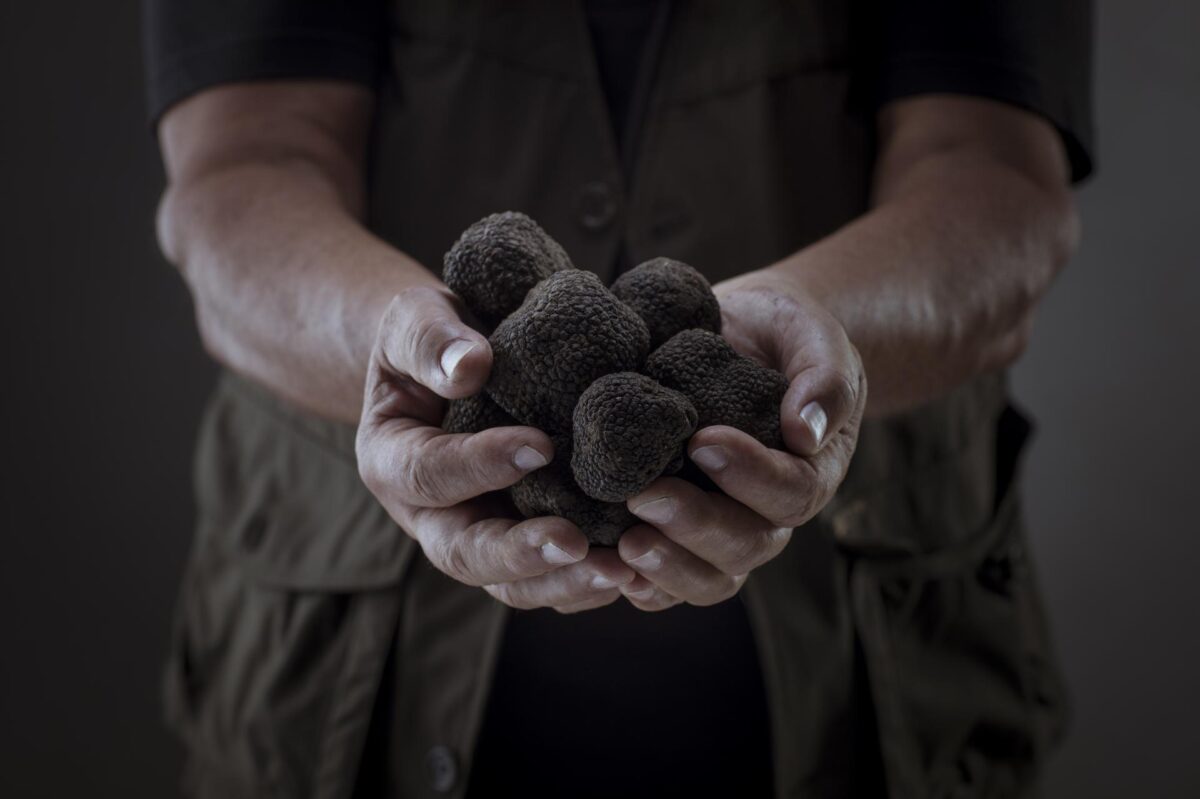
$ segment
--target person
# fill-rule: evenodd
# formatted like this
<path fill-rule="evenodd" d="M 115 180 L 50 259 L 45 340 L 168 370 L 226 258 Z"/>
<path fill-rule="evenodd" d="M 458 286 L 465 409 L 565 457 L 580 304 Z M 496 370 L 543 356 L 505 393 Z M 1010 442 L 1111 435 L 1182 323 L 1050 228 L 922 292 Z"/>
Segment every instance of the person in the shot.
<path fill-rule="evenodd" d="M 1091 172 L 1087 3 L 1076 1 L 839 3 L 834 0 L 498 2 L 258 0 L 241 4 L 146 0 L 147 92 L 169 179 L 156 219 L 160 246 L 190 287 L 203 346 L 224 369 L 201 427 L 196 464 L 198 523 L 181 593 L 165 683 L 169 718 L 187 746 L 186 791 L 195 796 L 1021 796 L 1032 790 L 1065 721 L 1065 702 L 1021 520 L 1018 463 L 1032 425 L 1008 398 L 1006 371 L 1028 345 L 1035 307 L 1076 247 L 1079 229 L 1070 186 Z M 471 222 L 504 209 L 526 212 L 604 281 L 653 256 L 692 263 L 714 284 L 728 341 L 791 381 L 779 411 L 787 451 L 769 450 L 733 428 L 705 427 L 690 438 L 687 453 L 720 490 L 662 477 L 627 503 L 639 520 L 613 548 L 592 547 L 564 518 L 511 519 L 491 498 L 554 456 L 547 434 L 521 425 L 456 436 L 439 430 L 446 399 L 476 394 L 488 380 L 492 351 L 437 275 L 442 255 Z"/>

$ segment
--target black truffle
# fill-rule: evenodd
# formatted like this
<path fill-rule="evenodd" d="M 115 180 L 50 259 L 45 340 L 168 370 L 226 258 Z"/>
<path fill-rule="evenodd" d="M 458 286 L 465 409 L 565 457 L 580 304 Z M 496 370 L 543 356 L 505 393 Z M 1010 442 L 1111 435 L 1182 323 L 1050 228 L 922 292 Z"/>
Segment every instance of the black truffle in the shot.
<path fill-rule="evenodd" d="M 576 483 L 590 497 L 611 502 L 621 502 L 638 493 L 673 465 L 676 471 L 682 465 L 683 445 L 696 427 L 697 411 L 683 394 L 664 387 L 647 376 L 632 372 L 619 372 L 600 377 L 583 392 L 575 408 L 573 419 L 573 449 L 571 467 Z"/>
<path fill-rule="evenodd" d="M 495 427 L 512 426 L 520 424 L 495 403 L 485 392 L 459 399 L 450 399 L 441 427 L 448 433 L 475 433 Z"/>
<path fill-rule="evenodd" d="M 522 306 L 499 324 L 489 339 L 493 353 L 493 367 L 485 390 L 499 406 L 521 422 L 552 434 L 570 432 L 574 407 L 581 393 L 599 377 L 615 372 L 639 370 L 648 350 L 649 333 L 640 317 L 608 291 L 595 274 L 581 270 L 566 270 L 553 273 L 531 290 Z"/>
<path fill-rule="evenodd" d="M 559 270 L 573 269 L 573 265 L 564 250 L 535 222 L 524 214 L 512 211 L 490 215 L 467 228 L 444 257 L 443 280 L 464 302 L 468 308 L 489 331 L 520 306 L 528 292 L 541 280 Z"/>
<path fill-rule="evenodd" d="M 640 520 L 627 510 L 625 503 L 607 502 L 595 499 L 584 493 L 574 481 L 570 467 L 571 443 L 569 436 L 552 436 L 555 447 L 555 456 L 551 463 L 527 475 L 511 488 L 510 494 L 514 504 L 525 517 L 551 515 L 563 517 L 575 524 L 593 546 L 615 547 L 621 534 Z"/>
<path fill-rule="evenodd" d="M 780 404 L 788 386 L 785 376 L 737 353 L 722 337 L 709 331 L 695 329 L 680 332 L 650 354 L 643 371 L 663 385 L 687 395 L 698 413 L 698 426 L 729 425 L 749 434 L 768 447 L 783 449 L 779 417 Z"/>
<path fill-rule="evenodd" d="M 612 285 L 611 290 L 616 297 L 634 309 L 647 325 L 650 335 L 650 349 L 656 348 L 676 334 L 686 329 L 699 328 L 719 334 L 721 327 L 721 316 L 719 304 L 704 276 L 687 264 L 668 258 L 660 257 L 645 262 L 620 275 Z"/>

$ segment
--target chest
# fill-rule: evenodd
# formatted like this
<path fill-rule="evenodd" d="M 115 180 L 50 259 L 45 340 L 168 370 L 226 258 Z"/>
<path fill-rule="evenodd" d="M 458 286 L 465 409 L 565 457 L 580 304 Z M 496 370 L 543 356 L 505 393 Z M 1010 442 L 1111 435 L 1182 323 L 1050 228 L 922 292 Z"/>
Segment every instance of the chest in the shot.
<path fill-rule="evenodd" d="M 582 266 L 610 277 L 622 248 L 632 263 L 660 254 L 688 261 L 715 280 L 764 265 L 835 229 L 864 210 L 873 148 L 869 122 L 857 98 L 860 66 L 852 56 L 860 29 L 848 4 L 823 0 L 803 2 L 674 2 L 671 6 L 646 84 L 634 158 L 624 164 L 605 97 L 583 3 L 546 1 L 517 4 L 477 0 L 450 3 L 404 1 L 392 7 L 389 68 L 380 98 L 373 146 L 371 224 L 381 234 L 435 270 L 448 244 L 471 222 L 498 209 L 521 210 L 538 220 Z"/>

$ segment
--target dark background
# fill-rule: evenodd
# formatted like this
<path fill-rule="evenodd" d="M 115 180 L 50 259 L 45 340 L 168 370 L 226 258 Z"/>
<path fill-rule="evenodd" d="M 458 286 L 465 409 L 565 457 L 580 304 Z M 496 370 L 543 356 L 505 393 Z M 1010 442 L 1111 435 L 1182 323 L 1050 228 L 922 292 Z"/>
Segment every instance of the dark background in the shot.
<path fill-rule="evenodd" d="M 4 530 L 0 545 L 0 797 L 157 797 L 173 795 L 180 754 L 159 723 L 159 677 L 177 581 L 188 545 L 192 511 L 188 475 L 195 425 L 213 374 L 198 345 L 183 284 L 156 252 L 152 217 L 162 178 L 153 141 L 143 121 L 137 5 L 129 1 L 73 4 L 5 3 L 0 7 L 0 253 L 4 303 Z M 1200 224 L 1200 49 L 1200 5 L 1176 0 L 1101 1 L 1096 64 L 1100 171 L 1080 195 L 1085 231 L 1083 248 L 1044 304 L 1032 347 L 1016 372 L 1016 393 L 1041 423 L 1025 477 L 1029 514 L 1045 590 L 1076 705 L 1072 736 L 1050 770 L 1048 797 L 1200 797 L 1200 527 L 1193 509 L 1200 489 L 1200 271 L 1194 243 Z"/>

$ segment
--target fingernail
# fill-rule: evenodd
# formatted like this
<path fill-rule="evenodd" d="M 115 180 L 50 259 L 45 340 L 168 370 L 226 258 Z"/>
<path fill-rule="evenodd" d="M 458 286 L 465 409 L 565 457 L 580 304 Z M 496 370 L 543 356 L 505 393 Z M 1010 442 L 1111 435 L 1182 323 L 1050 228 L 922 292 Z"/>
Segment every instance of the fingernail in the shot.
<path fill-rule="evenodd" d="M 547 563 L 554 565 L 566 565 L 578 562 L 580 558 L 575 557 L 551 542 L 548 542 L 539 547 L 543 558 Z"/>
<path fill-rule="evenodd" d="M 674 501 L 669 497 L 660 497 L 636 506 L 632 508 L 632 513 L 641 518 L 651 522 L 660 523 L 668 522 L 674 515 Z"/>
<path fill-rule="evenodd" d="M 456 339 L 444 348 L 440 358 L 440 366 L 446 377 L 451 380 L 455 379 L 455 372 L 460 361 L 472 350 L 476 347 L 476 343 L 462 339 Z"/>
<path fill-rule="evenodd" d="M 818 447 L 822 445 L 827 425 L 827 416 L 824 410 L 819 403 L 813 401 L 806 405 L 800 412 L 800 417 L 809 427 L 813 434 Z"/>
<path fill-rule="evenodd" d="M 527 472 L 543 467 L 548 463 L 548 459 L 539 451 L 528 445 L 523 445 L 513 454 L 513 461 L 517 468 Z"/>
<path fill-rule="evenodd" d="M 728 455 L 724 447 L 717 445 L 711 445 L 698 448 L 690 456 L 692 460 L 707 471 L 721 471 L 728 463 Z"/>
<path fill-rule="evenodd" d="M 652 548 L 644 554 L 628 561 L 629 565 L 633 566 L 640 571 L 653 571 L 658 569 L 662 564 L 663 559 L 661 553 L 656 549 Z"/>
<path fill-rule="evenodd" d="M 598 590 L 606 590 L 618 587 L 621 584 L 602 574 L 598 574 L 591 579 L 591 588 Z"/>

